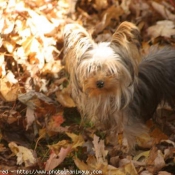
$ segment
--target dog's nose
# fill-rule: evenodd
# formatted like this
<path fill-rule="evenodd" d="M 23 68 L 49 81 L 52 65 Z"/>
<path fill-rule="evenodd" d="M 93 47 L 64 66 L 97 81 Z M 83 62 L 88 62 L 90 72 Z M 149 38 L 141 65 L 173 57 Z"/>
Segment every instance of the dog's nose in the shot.
<path fill-rule="evenodd" d="M 96 84 L 97 88 L 103 88 L 104 86 L 104 81 L 100 80 L 96 82 Z"/>

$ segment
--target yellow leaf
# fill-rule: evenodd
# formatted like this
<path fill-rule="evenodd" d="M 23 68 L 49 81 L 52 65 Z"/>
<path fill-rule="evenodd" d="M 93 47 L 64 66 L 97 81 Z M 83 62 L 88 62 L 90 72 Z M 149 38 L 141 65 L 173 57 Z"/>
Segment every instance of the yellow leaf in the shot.
<path fill-rule="evenodd" d="M 138 174 L 133 164 L 131 163 L 130 163 L 124 166 L 124 168 L 125 174 L 134 175 L 138 175 Z"/>
<path fill-rule="evenodd" d="M 84 140 L 82 136 L 83 135 L 77 135 L 73 133 L 66 133 L 72 140 L 73 141 L 72 148 L 77 148 L 78 146 L 82 146 L 84 144 Z"/>
<path fill-rule="evenodd" d="M 36 157 L 35 159 L 33 151 L 27 148 L 22 146 L 18 146 L 15 142 L 10 142 L 9 145 L 8 145 L 11 150 L 17 157 L 17 164 L 20 165 L 23 163 L 25 164 L 25 167 L 28 167 L 33 165 L 36 164 Z"/>
<path fill-rule="evenodd" d="M 81 170 L 90 170 L 90 169 L 87 164 L 82 161 L 76 157 L 75 159 L 74 157 L 74 161 L 77 167 Z"/>
<path fill-rule="evenodd" d="M 3 100 L 8 101 L 14 101 L 16 100 L 18 95 L 19 85 L 17 84 L 12 84 L 9 82 L 8 82 L 6 78 L 4 78 L 0 80 L 0 94 L 3 99 Z"/>
<path fill-rule="evenodd" d="M 141 158 L 145 158 L 144 159 L 146 158 L 147 159 L 149 155 L 150 151 L 145 151 L 143 152 L 142 152 L 134 157 L 134 158 L 132 159 L 137 161 Z"/>
<path fill-rule="evenodd" d="M 58 90 L 55 94 L 57 98 L 57 102 L 58 100 L 63 106 L 68 107 L 75 107 L 76 106 L 68 91 L 67 92 L 67 88 L 63 89 L 62 91 L 60 90 Z"/>
<path fill-rule="evenodd" d="M 58 143 L 52 145 L 48 145 L 49 149 L 53 151 L 58 155 L 59 153 L 61 148 L 64 147 L 64 148 L 69 147 L 71 146 L 67 140 L 61 140 L 63 141 L 59 141 Z"/>

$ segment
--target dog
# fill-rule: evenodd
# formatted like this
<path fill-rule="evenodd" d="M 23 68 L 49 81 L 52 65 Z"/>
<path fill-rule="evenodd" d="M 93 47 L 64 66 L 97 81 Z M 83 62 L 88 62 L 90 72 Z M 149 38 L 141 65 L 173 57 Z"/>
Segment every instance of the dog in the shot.
<path fill-rule="evenodd" d="M 107 131 L 113 142 L 116 143 L 119 133 L 123 133 L 123 144 L 132 149 L 135 146 L 137 138 L 147 133 L 148 131 L 143 121 L 151 118 L 157 107 L 162 101 L 167 102 L 173 106 L 175 97 L 175 65 L 175 49 L 166 47 L 161 49 L 153 49 L 147 56 L 143 57 L 141 53 L 141 39 L 140 32 L 137 26 L 130 22 L 123 22 L 118 27 L 112 37 L 110 42 L 95 43 L 89 33 L 81 26 L 77 24 L 66 24 L 64 31 L 64 56 L 63 61 L 66 69 L 70 76 L 71 94 L 80 112 L 83 119 L 91 121 L 99 129 Z"/>

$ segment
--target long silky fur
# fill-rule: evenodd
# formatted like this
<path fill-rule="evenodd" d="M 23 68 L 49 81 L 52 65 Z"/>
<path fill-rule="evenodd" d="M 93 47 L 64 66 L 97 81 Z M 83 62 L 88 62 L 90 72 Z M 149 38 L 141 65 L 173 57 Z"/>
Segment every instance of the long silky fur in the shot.
<path fill-rule="evenodd" d="M 86 32 L 84 28 L 77 24 L 70 24 L 65 27 L 64 34 L 64 60 L 65 66 L 70 76 L 70 82 L 72 89 L 72 96 L 75 101 L 83 119 L 87 119 L 93 122 L 101 129 L 108 130 L 109 135 L 113 138 L 117 136 L 122 131 L 131 149 L 136 144 L 136 138 L 143 134 L 148 132 L 142 121 L 152 116 L 157 106 L 162 100 L 167 101 L 171 104 L 175 103 L 172 97 L 175 97 L 175 67 L 175 50 L 167 48 L 152 52 L 139 64 L 140 60 L 140 38 L 139 31 L 135 25 L 128 22 L 123 22 L 118 28 L 114 34 L 111 41 L 97 44 L 93 41 L 90 35 Z M 108 73 L 113 74 L 116 79 L 113 80 L 118 83 L 114 95 L 114 93 L 99 94 L 91 97 L 85 92 L 85 80 L 93 77 L 99 74 L 105 77 Z M 100 51 L 106 50 L 105 54 L 99 54 Z"/>
<path fill-rule="evenodd" d="M 168 102 L 174 109 L 175 101 L 175 78 L 174 80 L 175 74 L 175 48 L 169 47 L 165 47 L 160 49 L 153 47 L 148 55 L 144 57 L 138 68 L 138 83 L 135 84 L 133 99 L 128 106 L 124 111 L 125 116 L 127 121 L 124 125 L 124 133 L 126 137 L 131 148 L 135 145 L 136 139 L 138 136 L 147 132 L 147 128 L 144 126 L 144 122 L 152 117 L 158 105 L 162 102 Z"/>
<path fill-rule="evenodd" d="M 114 34 L 110 43 L 103 43 L 95 44 L 90 35 L 86 32 L 84 28 L 77 24 L 70 24 L 65 27 L 64 34 L 64 60 L 66 68 L 70 75 L 70 80 L 72 88 L 72 94 L 73 98 L 76 102 L 77 106 L 81 112 L 83 116 L 87 117 L 92 121 L 109 119 L 115 111 L 127 106 L 131 99 L 134 91 L 134 83 L 135 79 L 134 70 L 137 64 L 138 60 L 134 60 L 129 58 L 130 52 L 130 45 L 132 45 L 133 40 L 131 40 L 132 36 L 134 39 L 134 34 L 130 33 L 126 30 L 122 30 L 127 35 L 123 42 L 124 44 L 128 36 L 131 41 L 127 41 L 127 43 L 123 49 L 122 43 L 118 43 L 118 50 L 115 49 L 117 35 L 119 37 L 121 33 L 118 29 Z M 115 95 L 102 96 L 100 95 L 96 97 L 89 98 L 83 91 L 83 85 L 82 81 L 90 76 L 90 73 L 98 73 L 97 68 L 102 70 L 103 74 L 105 71 L 104 66 L 106 66 L 108 71 L 113 73 L 117 77 L 121 77 L 121 79 L 126 79 L 120 85 L 121 87 L 117 90 Z M 104 49 L 103 48 L 107 50 L 105 59 L 101 59 L 95 58 L 95 54 Z M 137 28 L 131 23 L 126 22 L 121 25 L 121 28 L 125 26 L 130 25 L 134 28 L 134 32 Z M 138 43 L 136 43 L 136 44 L 138 48 Z M 114 118 L 118 118 L 117 116 Z"/>
<path fill-rule="evenodd" d="M 161 101 L 166 102 L 168 102 L 174 109 L 175 99 L 175 48 L 170 47 L 166 47 L 159 49 L 155 47 L 152 47 L 149 54 L 145 57 L 139 66 L 139 71 L 138 78 L 139 76 L 139 81 L 138 86 L 137 84 L 135 88 L 135 92 L 134 96 L 138 96 L 140 105 L 140 112 L 139 116 L 145 121 L 152 117 L 152 116 L 156 109 L 158 105 Z"/>

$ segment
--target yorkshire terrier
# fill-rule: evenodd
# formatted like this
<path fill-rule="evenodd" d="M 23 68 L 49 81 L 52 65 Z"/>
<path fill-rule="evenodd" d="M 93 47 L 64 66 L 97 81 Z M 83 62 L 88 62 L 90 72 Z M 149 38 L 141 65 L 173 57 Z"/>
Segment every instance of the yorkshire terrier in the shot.
<path fill-rule="evenodd" d="M 140 53 L 141 43 L 140 31 L 135 24 L 128 22 L 122 22 L 113 35 L 110 42 L 95 43 L 91 36 L 89 34 L 84 28 L 77 24 L 67 24 L 64 30 L 64 59 L 65 67 L 70 76 L 71 92 L 72 97 L 75 101 L 78 108 L 83 118 L 87 119 L 95 124 L 98 128 L 103 129 L 108 131 L 113 140 L 117 140 L 118 134 L 123 133 L 124 139 L 127 143 L 129 147 L 134 147 L 136 140 L 141 134 L 144 134 L 148 131 L 142 121 L 147 119 L 152 116 L 158 104 L 163 101 L 166 101 L 174 105 L 175 95 L 175 50 L 171 48 L 165 48 L 151 52 L 144 59 Z"/>

